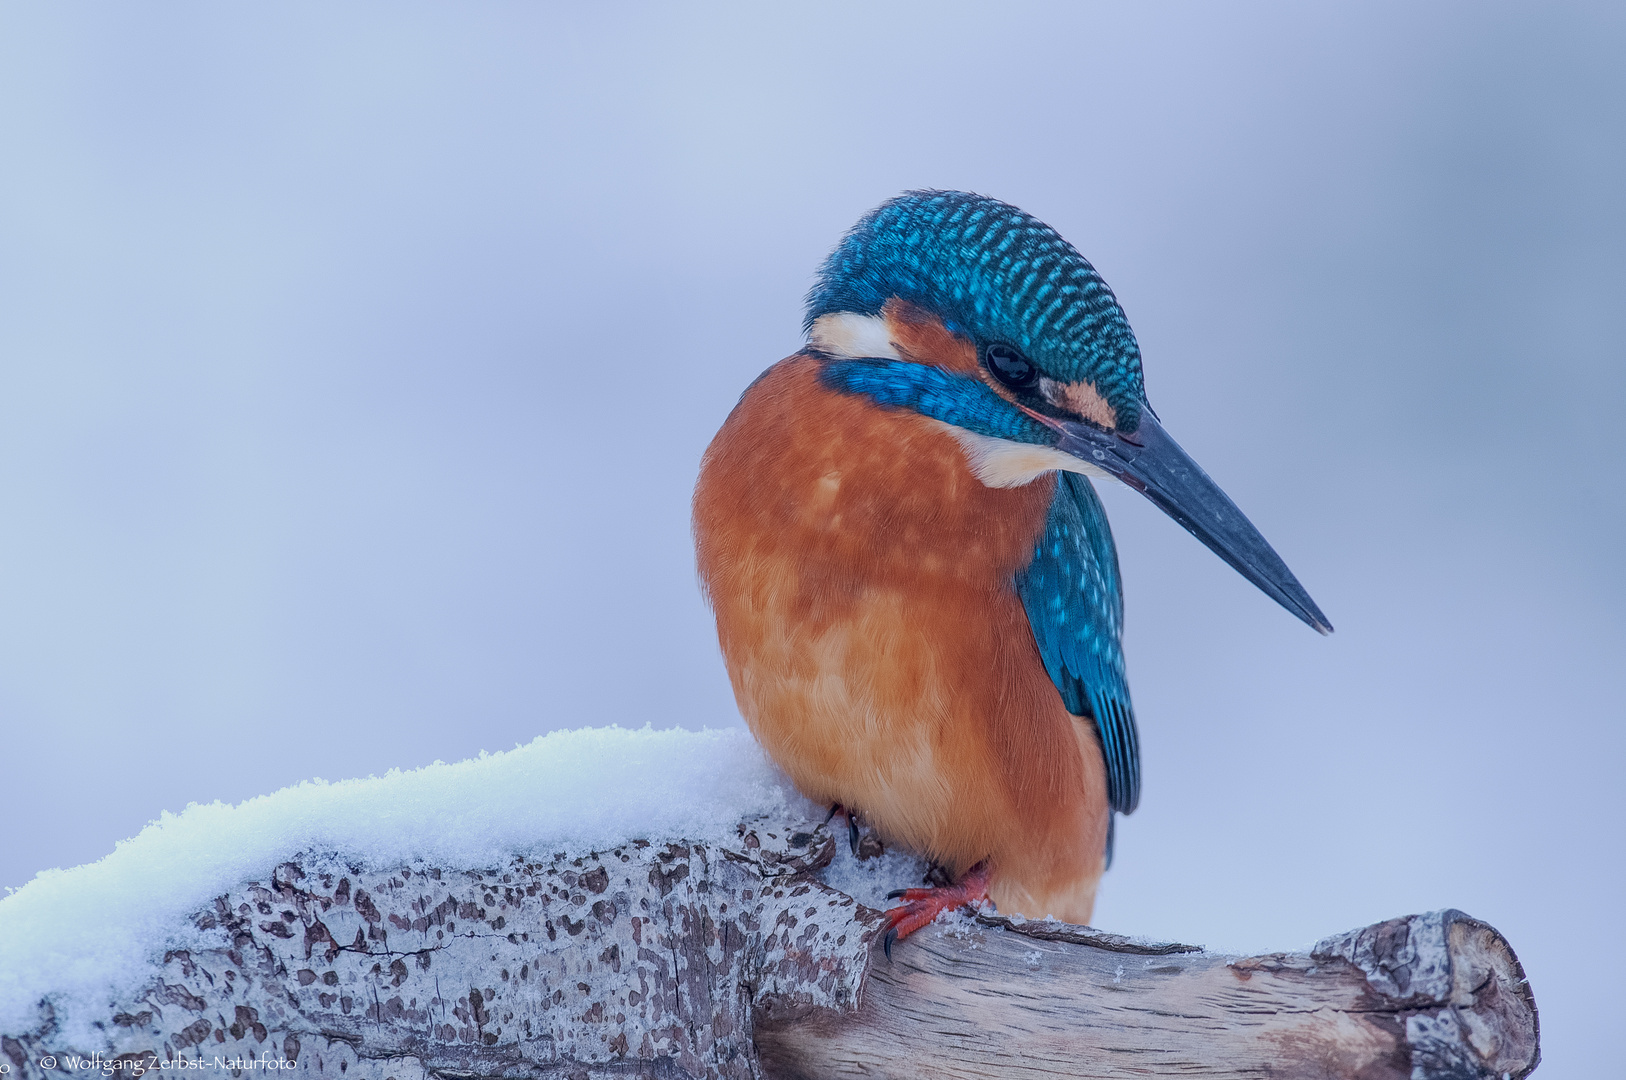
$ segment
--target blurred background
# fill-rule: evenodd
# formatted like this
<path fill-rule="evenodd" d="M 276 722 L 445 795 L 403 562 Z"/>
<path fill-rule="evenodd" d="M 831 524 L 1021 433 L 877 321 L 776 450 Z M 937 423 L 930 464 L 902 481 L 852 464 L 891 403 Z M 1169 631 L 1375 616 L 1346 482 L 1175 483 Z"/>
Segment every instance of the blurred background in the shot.
<path fill-rule="evenodd" d="M 1503 929 L 1525 962 L 1542 1010 L 1547 1077 L 1596 1077 L 1619 1068 L 1607 1034 L 1626 1005 L 1618 975 L 1589 952 L 1622 918 L 1626 552 L 1626 8 L 1599 4 L 670 5 L 216 5 L 0 7 L 0 886 L 100 857 L 163 810 L 503 749 L 559 726 L 739 723 L 692 568 L 687 506 L 701 451 L 749 379 L 799 346 L 801 299 L 817 263 L 861 212 L 907 187 L 973 188 L 1024 206 L 1069 236 L 1113 285 L 1143 343 L 1149 395 L 1169 428 L 1263 529 L 1339 629 L 1319 639 L 1132 492 L 1106 491 L 1127 581 L 1129 664 L 1146 757 L 1143 808 L 1124 822 L 1096 918 L 1106 928 L 1248 950 L 1287 947 L 1395 915 L 1454 905 Z"/>

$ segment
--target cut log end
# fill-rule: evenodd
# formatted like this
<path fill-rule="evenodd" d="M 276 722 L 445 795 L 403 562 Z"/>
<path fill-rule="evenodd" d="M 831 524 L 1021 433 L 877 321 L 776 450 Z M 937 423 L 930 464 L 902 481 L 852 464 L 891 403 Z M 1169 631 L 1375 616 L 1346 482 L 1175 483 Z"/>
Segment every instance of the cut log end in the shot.
<path fill-rule="evenodd" d="M 1539 1022 L 1534 999 L 1520 963 L 1506 939 L 1491 926 L 1452 909 L 1381 923 L 1321 941 L 1312 951 L 1313 956 L 1346 960 L 1362 971 L 1380 1006 L 1402 1017 L 1409 1060 L 1417 1077 L 1523 1077 L 1539 1063 Z"/>

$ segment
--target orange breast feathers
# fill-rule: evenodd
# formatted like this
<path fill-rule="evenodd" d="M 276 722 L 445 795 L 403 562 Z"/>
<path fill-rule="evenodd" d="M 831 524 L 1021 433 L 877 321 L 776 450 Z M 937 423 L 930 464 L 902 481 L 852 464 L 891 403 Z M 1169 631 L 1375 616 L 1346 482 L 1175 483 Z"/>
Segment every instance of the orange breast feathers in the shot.
<path fill-rule="evenodd" d="M 1104 764 L 1089 722 L 1069 716 L 1044 667 L 1012 580 L 1030 560 L 1054 491 L 1053 475 L 1009 490 L 984 487 L 971 472 L 959 442 L 937 421 L 829 389 L 819 381 L 820 359 L 803 354 L 781 361 L 749 389 L 707 450 L 695 496 L 694 519 L 700 577 L 716 614 L 722 650 L 741 712 L 763 747 L 808 797 L 853 808 L 886 838 L 927 854 L 956 875 L 985 858 L 994 866 L 990 894 L 1002 911 L 1087 921 L 1103 861 L 1108 815 Z"/>

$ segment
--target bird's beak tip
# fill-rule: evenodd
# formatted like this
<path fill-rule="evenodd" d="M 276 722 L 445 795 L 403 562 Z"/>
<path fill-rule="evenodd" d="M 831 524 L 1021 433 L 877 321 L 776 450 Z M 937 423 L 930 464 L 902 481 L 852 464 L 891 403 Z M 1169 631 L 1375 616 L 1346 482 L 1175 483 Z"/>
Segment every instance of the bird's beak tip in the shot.
<path fill-rule="evenodd" d="M 1303 622 L 1323 637 L 1332 635 L 1334 627 L 1315 603 L 1295 580 L 1293 584 L 1298 587 L 1294 590 L 1300 595 L 1293 597 L 1293 603 L 1290 608 Z"/>

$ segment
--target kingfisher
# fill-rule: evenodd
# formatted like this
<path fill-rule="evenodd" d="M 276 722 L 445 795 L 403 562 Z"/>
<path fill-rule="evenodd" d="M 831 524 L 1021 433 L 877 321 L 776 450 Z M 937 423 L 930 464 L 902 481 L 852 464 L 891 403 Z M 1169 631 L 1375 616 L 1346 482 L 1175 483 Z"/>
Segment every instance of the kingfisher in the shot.
<path fill-rule="evenodd" d="M 946 884 L 898 890 L 886 918 L 885 951 L 947 909 L 989 899 L 1001 913 L 1087 924 L 1111 853 L 1114 815 L 1132 813 L 1141 797 L 1138 739 L 1122 654 L 1123 593 L 1114 539 L 1092 480 L 1114 480 L 1140 492 L 1284 608 L 1324 635 L 1332 625 L 1247 517 L 1163 429 L 1145 394 L 1139 345 L 1114 294 L 1089 262 L 1055 230 L 1011 204 L 968 192 L 928 190 L 903 193 L 862 217 L 825 261 L 807 298 L 804 349 L 766 369 L 745 391 L 704 454 L 692 509 L 698 568 L 739 709 L 758 742 L 805 796 L 864 820 L 881 838 L 932 859 Z"/>

